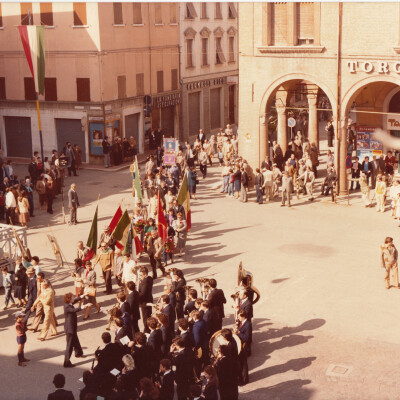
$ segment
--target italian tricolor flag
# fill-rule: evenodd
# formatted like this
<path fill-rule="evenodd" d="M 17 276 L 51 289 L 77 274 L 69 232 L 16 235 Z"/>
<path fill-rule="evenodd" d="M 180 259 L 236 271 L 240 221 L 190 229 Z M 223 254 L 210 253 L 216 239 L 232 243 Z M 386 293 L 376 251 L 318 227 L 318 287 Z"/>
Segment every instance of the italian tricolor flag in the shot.
<path fill-rule="evenodd" d="M 190 200 L 190 195 L 188 185 L 187 172 L 186 172 L 180 189 L 178 195 L 177 200 L 180 205 L 182 205 L 185 211 L 186 220 L 187 226 L 187 231 L 189 231 L 191 227 L 191 221 Z"/>
<path fill-rule="evenodd" d="M 127 210 L 125 210 L 112 233 L 113 237 L 125 248 L 127 241 L 128 241 L 130 225 L 130 218 L 128 214 Z"/>
<path fill-rule="evenodd" d="M 26 57 L 35 85 L 35 90 L 37 93 L 44 94 L 45 63 L 45 55 L 44 26 L 26 25 L 18 26 L 22 43 Z"/>

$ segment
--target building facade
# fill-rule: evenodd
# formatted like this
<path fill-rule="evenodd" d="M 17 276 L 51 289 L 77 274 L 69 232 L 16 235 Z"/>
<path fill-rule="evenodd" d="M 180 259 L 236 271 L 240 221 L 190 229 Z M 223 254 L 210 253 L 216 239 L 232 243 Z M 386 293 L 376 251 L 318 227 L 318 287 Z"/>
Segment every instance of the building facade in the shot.
<path fill-rule="evenodd" d="M 228 124 L 237 124 L 238 118 L 238 16 L 237 8 L 239 3 L 218 3 L 205 2 L 201 3 L 179 3 L 180 27 L 179 26 L 181 63 L 182 130 L 181 139 L 188 140 L 189 136 L 197 135 L 200 128 L 207 134 L 217 132 L 219 128 L 223 128 Z"/>
<path fill-rule="evenodd" d="M 61 150 L 67 140 L 80 146 L 83 151 L 83 162 L 101 162 L 102 154 L 101 140 L 105 136 L 135 137 L 140 153 L 145 150 L 146 132 L 150 127 L 161 127 L 167 136 L 177 136 L 179 131 L 180 111 L 179 58 L 179 19 L 177 3 L 0 3 L 0 142 L 5 156 L 12 157 L 30 157 L 36 149 L 40 151 L 38 123 L 33 82 L 16 26 L 24 24 L 45 25 L 46 65 L 45 94 L 39 97 L 45 155 L 50 155 L 53 148 Z M 144 116 L 144 95 L 152 96 L 152 115 Z"/>
<path fill-rule="evenodd" d="M 346 132 L 349 121 L 366 130 L 377 128 L 389 129 L 393 135 L 400 135 L 400 103 L 400 3 L 359 3 L 355 2 L 329 3 L 239 3 L 239 12 L 242 23 L 239 30 L 239 65 L 240 69 L 239 100 L 240 105 L 239 120 L 239 152 L 254 166 L 258 166 L 269 152 L 269 138 L 274 135 L 285 151 L 289 140 L 288 119 L 289 115 L 299 109 L 306 109 L 308 122 L 308 137 L 318 144 L 320 112 L 320 99 L 326 97 L 329 111 L 333 117 L 336 137 L 336 155 L 340 176 L 340 192 L 346 192 L 347 179 L 345 163 L 348 152 Z M 275 125 L 270 123 L 273 118 L 277 121 Z"/>

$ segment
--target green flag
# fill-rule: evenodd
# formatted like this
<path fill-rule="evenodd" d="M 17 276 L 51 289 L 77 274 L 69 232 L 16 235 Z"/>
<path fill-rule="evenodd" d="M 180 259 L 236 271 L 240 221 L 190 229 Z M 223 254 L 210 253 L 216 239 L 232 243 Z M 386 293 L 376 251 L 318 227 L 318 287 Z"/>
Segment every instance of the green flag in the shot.
<path fill-rule="evenodd" d="M 142 200 L 143 196 L 142 195 L 140 177 L 140 173 L 137 160 L 137 156 L 135 156 L 135 180 L 134 184 L 135 192 L 135 196 L 137 200 Z"/>
<path fill-rule="evenodd" d="M 87 242 L 87 246 L 95 252 L 93 253 L 96 253 L 97 245 L 97 226 L 98 210 L 98 206 L 96 206 L 96 209 L 94 217 L 92 221 L 91 229 L 89 235 Z"/>
<path fill-rule="evenodd" d="M 130 224 L 130 219 L 127 210 L 125 210 L 117 225 L 112 233 L 113 237 L 124 247 L 126 246 L 126 243 L 128 239 Z"/>

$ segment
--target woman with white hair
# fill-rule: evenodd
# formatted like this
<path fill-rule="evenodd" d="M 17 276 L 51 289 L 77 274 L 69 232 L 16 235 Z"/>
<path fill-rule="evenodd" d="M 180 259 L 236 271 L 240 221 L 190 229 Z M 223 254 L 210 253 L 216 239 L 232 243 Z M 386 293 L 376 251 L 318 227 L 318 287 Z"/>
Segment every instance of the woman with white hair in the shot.
<path fill-rule="evenodd" d="M 122 361 L 124 364 L 121 374 L 118 378 L 116 386 L 118 395 L 121 395 L 121 398 L 130 398 L 134 399 L 138 398 L 138 392 L 139 382 L 138 375 L 133 357 L 129 354 L 127 354 L 122 357 Z"/>

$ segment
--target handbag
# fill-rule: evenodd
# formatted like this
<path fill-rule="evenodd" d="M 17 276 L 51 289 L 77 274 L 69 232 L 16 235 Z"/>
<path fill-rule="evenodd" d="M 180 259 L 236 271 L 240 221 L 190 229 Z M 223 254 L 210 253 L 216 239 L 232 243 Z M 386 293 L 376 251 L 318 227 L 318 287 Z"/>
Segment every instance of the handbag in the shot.
<path fill-rule="evenodd" d="M 94 297 L 96 296 L 96 288 L 93 286 L 91 286 L 87 288 L 86 287 L 85 294 L 89 296 Z"/>

